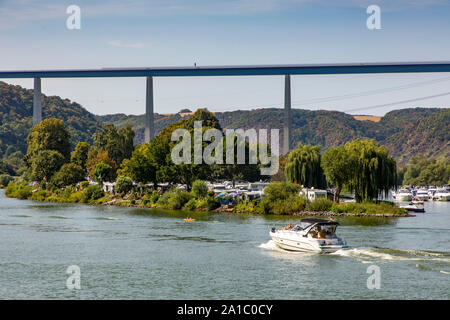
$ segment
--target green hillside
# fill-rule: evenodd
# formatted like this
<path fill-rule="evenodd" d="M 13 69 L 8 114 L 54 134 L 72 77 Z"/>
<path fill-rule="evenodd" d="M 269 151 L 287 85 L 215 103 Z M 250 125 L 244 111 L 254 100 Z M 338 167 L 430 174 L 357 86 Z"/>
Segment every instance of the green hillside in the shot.
<path fill-rule="evenodd" d="M 0 82 L 0 159 L 7 163 L 10 162 L 14 170 L 19 166 L 18 160 L 25 154 L 27 145 L 26 138 L 29 133 L 32 126 L 32 118 L 33 90 L 28 90 L 21 87 Z M 78 104 L 67 99 L 63 99 L 57 96 L 48 96 L 42 95 L 42 106 L 43 118 L 58 118 L 63 120 L 65 125 L 70 133 L 72 146 L 73 146 L 79 141 L 83 141 L 92 142 L 93 134 L 103 125 L 92 114 Z"/>
<path fill-rule="evenodd" d="M 320 110 L 316 111 L 297 109 L 292 109 L 292 127 L 291 148 L 299 142 L 303 144 L 320 144 L 326 148 L 339 145 L 357 138 L 371 138 L 388 147 L 391 153 L 401 164 L 405 164 L 413 156 L 418 153 L 431 157 L 439 157 L 446 156 L 450 151 L 450 109 L 428 108 L 411 108 L 392 111 L 388 113 L 379 122 L 355 120 L 353 116 L 341 112 Z M 244 129 L 252 128 L 261 129 L 279 128 L 281 138 L 284 119 L 284 109 L 273 109 L 243 110 L 214 113 L 223 128 Z M 129 124 L 137 131 L 136 142 L 141 143 L 144 138 L 144 116 L 106 115 L 108 116 L 97 116 L 98 121 L 110 122 L 120 127 Z M 155 127 L 157 132 L 169 124 L 180 120 L 180 114 L 163 116 L 156 115 Z"/>
<path fill-rule="evenodd" d="M 291 147 L 296 146 L 298 142 L 305 144 L 319 144 L 326 148 L 339 145 L 357 138 L 372 138 L 388 147 L 392 154 L 402 166 L 414 155 L 421 153 L 428 157 L 443 157 L 448 156 L 450 149 L 450 109 L 426 108 L 396 110 L 388 113 L 378 122 L 357 120 L 352 116 L 341 112 L 320 110 L 316 111 L 292 109 L 292 128 Z M 26 150 L 26 138 L 32 126 L 32 111 L 33 91 L 0 82 L 0 159 L 15 170 L 20 166 L 19 162 Z M 144 139 L 145 116 L 118 114 L 99 116 L 94 115 L 75 102 L 55 96 L 42 96 L 43 118 L 55 117 L 63 120 L 71 135 L 72 148 L 79 141 L 92 142 L 93 134 L 101 127 L 102 123 L 112 123 L 119 127 L 130 124 L 136 132 L 135 143 L 142 143 Z M 270 109 L 243 110 L 214 113 L 223 128 L 246 129 L 250 128 L 263 129 L 279 128 L 282 140 L 284 116 L 283 109 Z M 179 113 L 167 115 L 155 113 L 155 128 L 157 134 L 166 126 L 183 118 Z M 4 164 L 0 164 L 0 171 L 5 171 Z"/>

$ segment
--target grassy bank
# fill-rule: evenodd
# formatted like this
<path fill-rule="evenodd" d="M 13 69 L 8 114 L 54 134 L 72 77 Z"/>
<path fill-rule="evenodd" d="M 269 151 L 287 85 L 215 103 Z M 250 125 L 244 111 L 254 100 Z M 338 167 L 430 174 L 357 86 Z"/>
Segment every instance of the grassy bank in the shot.
<path fill-rule="evenodd" d="M 241 200 L 234 206 L 222 206 L 218 200 L 214 198 L 214 194 L 208 191 L 203 182 L 195 183 L 192 192 L 172 189 L 160 194 L 156 191 L 149 193 L 131 190 L 113 195 L 103 192 L 99 185 L 91 185 L 85 181 L 78 186 L 70 186 L 63 188 L 58 188 L 42 185 L 33 188 L 24 182 L 10 182 L 5 191 L 6 196 L 21 199 L 52 202 L 69 203 L 81 203 L 103 205 L 110 205 L 192 211 L 206 211 L 255 214 L 294 215 L 317 215 L 328 216 L 332 215 L 373 216 L 408 216 L 407 211 L 397 207 L 394 203 L 382 201 L 378 202 L 346 203 L 336 203 L 325 198 L 310 201 L 298 196 L 290 186 L 280 184 L 268 187 L 265 197 L 260 202 Z"/>

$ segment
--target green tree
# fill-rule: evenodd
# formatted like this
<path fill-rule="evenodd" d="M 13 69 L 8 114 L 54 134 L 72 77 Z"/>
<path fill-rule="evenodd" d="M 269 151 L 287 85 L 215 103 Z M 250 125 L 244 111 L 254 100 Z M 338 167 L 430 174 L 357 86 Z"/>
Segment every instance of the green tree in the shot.
<path fill-rule="evenodd" d="M 27 146 L 28 144 L 27 152 L 25 156 L 25 160 L 28 166 L 31 166 L 34 158 L 40 152 L 44 150 L 54 150 L 64 157 L 64 158 L 67 163 L 70 159 L 71 144 L 70 143 L 70 134 L 64 126 L 62 120 L 52 118 L 44 120 L 32 128 L 30 133 L 27 138 Z"/>
<path fill-rule="evenodd" d="M 326 182 L 321 165 L 320 146 L 303 145 L 299 143 L 296 149 L 292 150 L 289 154 L 285 170 L 286 180 L 292 182 L 297 183 L 306 187 L 312 187 L 321 189 L 326 187 Z"/>
<path fill-rule="evenodd" d="M 116 191 L 120 193 L 127 193 L 131 191 L 133 187 L 133 181 L 130 177 L 124 176 L 119 176 L 116 181 L 115 191 Z"/>
<path fill-rule="evenodd" d="M 111 166 L 103 162 L 101 162 L 97 164 L 93 173 L 94 179 L 98 182 L 102 184 L 104 182 L 113 180 L 112 177 L 113 171 Z"/>
<path fill-rule="evenodd" d="M 72 185 L 85 180 L 86 175 L 86 171 L 82 167 L 77 164 L 73 163 L 65 163 L 60 169 L 53 177 L 52 180 L 54 184 L 61 187 L 64 186 Z"/>
<path fill-rule="evenodd" d="M 387 195 L 390 189 L 396 187 L 397 179 L 397 170 L 395 160 L 389 156 L 386 146 L 378 146 L 374 140 L 358 140 L 346 143 L 344 148 L 352 160 L 352 169 L 353 173 L 348 186 L 355 192 L 355 200 L 359 202 L 377 199 L 379 195 L 383 192 Z"/>
<path fill-rule="evenodd" d="M 124 159 L 130 158 L 134 149 L 133 140 L 135 134 L 129 125 L 125 127 L 118 130 L 116 128 L 113 124 L 105 124 L 99 132 L 94 135 L 94 147 L 100 151 L 106 151 L 111 159 L 119 166 Z"/>
<path fill-rule="evenodd" d="M 51 177 L 59 170 L 64 163 L 66 159 L 62 154 L 57 151 L 53 150 L 41 150 L 36 156 L 32 158 L 31 169 L 31 176 L 33 180 L 38 181 L 44 181 L 42 180 L 50 181 Z"/>
<path fill-rule="evenodd" d="M 192 187 L 192 192 L 196 198 L 197 199 L 201 199 L 206 197 L 208 193 L 208 188 L 205 182 L 201 180 L 197 180 L 193 182 Z"/>
<path fill-rule="evenodd" d="M 136 148 L 132 154 L 131 159 L 125 159 L 122 163 L 121 168 L 118 173 L 122 174 L 129 175 L 134 181 L 146 184 L 150 182 L 157 183 L 156 177 L 156 173 L 158 164 L 155 160 L 154 156 L 156 155 L 152 151 L 151 144 L 145 143 Z"/>
<path fill-rule="evenodd" d="M 86 170 L 86 164 L 88 157 L 90 147 L 89 143 L 85 142 L 78 142 L 76 146 L 74 151 L 72 152 L 71 157 L 71 162 L 78 165 L 79 166 L 85 170 Z"/>
<path fill-rule="evenodd" d="M 327 181 L 335 186 L 334 199 L 335 202 L 339 203 L 339 197 L 342 190 L 344 186 L 349 184 L 352 176 L 353 170 L 353 165 L 352 160 L 346 150 L 343 146 L 339 146 L 334 148 L 331 148 L 325 151 L 322 157 L 321 164 L 322 167 L 327 180 Z"/>

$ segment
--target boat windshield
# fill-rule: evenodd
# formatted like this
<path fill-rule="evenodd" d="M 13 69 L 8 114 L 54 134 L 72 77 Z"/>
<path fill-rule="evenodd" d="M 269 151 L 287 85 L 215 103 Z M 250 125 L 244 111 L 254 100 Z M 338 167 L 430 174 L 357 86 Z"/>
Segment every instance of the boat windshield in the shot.
<path fill-rule="evenodd" d="M 314 238 L 323 239 L 327 239 L 336 238 L 335 232 L 337 226 L 335 225 L 321 225 L 319 224 L 314 227 L 310 230 L 308 234 L 309 234 Z"/>

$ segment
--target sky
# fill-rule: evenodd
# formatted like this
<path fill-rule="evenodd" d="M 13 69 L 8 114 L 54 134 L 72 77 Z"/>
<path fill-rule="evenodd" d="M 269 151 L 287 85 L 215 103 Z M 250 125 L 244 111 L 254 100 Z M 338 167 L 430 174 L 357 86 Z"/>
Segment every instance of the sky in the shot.
<path fill-rule="evenodd" d="M 338 63 L 416 61 L 450 61 L 450 0 L 388 0 L 223 0 L 81 0 L 59 1 L 0 0 L 0 70 L 20 70 L 127 67 L 197 66 L 220 65 Z M 383 115 L 391 110 L 409 107 L 450 107 L 450 88 L 450 73 L 408 74 L 292 76 L 292 108 L 335 110 L 356 114 Z M 284 78 L 280 76 L 253 77 L 200 77 L 154 78 L 154 107 L 156 113 L 174 113 L 184 108 L 194 109 L 206 107 L 213 112 L 283 107 L 284 91 Z M 99 115 L 116 113 L 143 114 L 145 110 L 145 78 L 103 78 L 99 79 L 42 79 L 42 92 L 47 95 L 56 95 L 78 102 L 89 111 Z M 371 5 L 379 5 L 381 29 L 369 30 L 367 20 L 373 15 L 366 10 Z M 80 29 L 69 29 L 66 24 L 71 15 L 66 9 L 73 4 L 80 8 Z M 32 89 L 33 79 L 0 79 L 6 82 Z"/>

